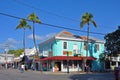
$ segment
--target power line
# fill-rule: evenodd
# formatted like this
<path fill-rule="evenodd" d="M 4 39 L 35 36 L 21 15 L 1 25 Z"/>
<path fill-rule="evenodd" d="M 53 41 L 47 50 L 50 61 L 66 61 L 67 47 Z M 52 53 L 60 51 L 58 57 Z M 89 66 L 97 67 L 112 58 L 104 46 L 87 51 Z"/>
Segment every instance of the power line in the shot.
<path fill-rule="evenodd" d="M 80 30 L 71 28 L 61 26 L 50 24 L 44 23 L 40 23 L 43 25 L 51 26 L 52 27 L 65 29 L 69 30 L 82 32 L 86 33 L 87 31 Z M 1 13 L 0 11 L 0 15 L 6 16 L 18 19 L 25 19 L 27 21 L 33 22 L 27 19 L 15 16 L 4 13 Z M 103 33 L 91 32 L 89 33 L 93 34 L 106 35 Z"/>
<path fill-rule="evenodd" d="M 44 10 L 33 6 L 25 3 L 21 1 L 16 0 L 12 0 L 19 4 L 27 7 L 35 9 L 39 11 L 39 10 L 48 14 L 56 16 L 61 18 L 61 17 L 65 19 L 70 20 L 75 22 L 79 22 L 81 21 L 71 18 L 65 16 L 59 15 L 55 13 Z M 104 26 L 107 27 L 108 27 L 108 26 Z M 101 26 L 100 24 L 99 26 Z M 109 27 L 109 28 L 110 28 L 111 27 Z"/>
<path fill-rule="evenodd" d="M 47 11 L 39 8 L 37 8 L 28 4 L 22 2 L 17 0 L 13 0 L 19 4 L 20 4 L 24 6 L 38 10 L 45 12 L 45 13 L 53 15 L 59 17 L 64 17 L 62 18 L 69 20 L 74 21 L 77 22 L 75 21 L 79 22 L 79 20 L 77 20 L 70 18 L 60 15 Z"/>
<path fill-rule="evenodd" d="M 70 28 L 69 28 L 61 26 L 54 25 L 45 23 L 41 23 L 44 25 L 50 26 L 53 27 L 66 29 L 74 31 L 86 32 L 84 33 L 88 32 L 86 31 L 81 30 Z M 104 33 L 91 32 L 89 33 L 94 34 L 105 35 Z"/>

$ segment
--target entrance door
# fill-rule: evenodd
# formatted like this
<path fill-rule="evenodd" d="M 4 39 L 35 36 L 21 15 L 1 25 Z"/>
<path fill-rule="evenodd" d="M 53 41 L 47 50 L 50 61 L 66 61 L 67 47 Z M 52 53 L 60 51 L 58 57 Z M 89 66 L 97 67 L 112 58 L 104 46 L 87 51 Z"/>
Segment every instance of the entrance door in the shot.
<path fill-rule="evenodd" d="M 60 72 L 61 70 L 61 62 L 55 62 L 55 64 L 59 69 Z"/>

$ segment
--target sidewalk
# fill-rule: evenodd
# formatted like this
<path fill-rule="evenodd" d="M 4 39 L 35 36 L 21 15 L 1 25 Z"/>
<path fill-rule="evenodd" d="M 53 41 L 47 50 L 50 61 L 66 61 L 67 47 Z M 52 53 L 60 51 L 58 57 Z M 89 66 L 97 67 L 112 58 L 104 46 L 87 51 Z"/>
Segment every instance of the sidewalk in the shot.
<path fill-rule="evenodd" d="M 49 74 L 53 74 L 60 75 L 58 74 L 65 75 L 78 74 L 100 74 L 105 73 L 103 74 L 108 73 L 114 73 L 112 72 L 68 72 L 70 73 L 64 72 L 58 72 L 46 71 L 37 71 L 27 70 L 30 71 L 37 73 Z"/>

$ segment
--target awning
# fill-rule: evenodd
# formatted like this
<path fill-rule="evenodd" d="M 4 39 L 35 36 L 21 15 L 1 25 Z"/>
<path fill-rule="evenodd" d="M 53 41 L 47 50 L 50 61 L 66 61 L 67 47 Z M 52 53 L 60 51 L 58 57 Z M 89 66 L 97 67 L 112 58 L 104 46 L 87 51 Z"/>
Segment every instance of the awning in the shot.
<path fill-rule="evenodd" d="M 95 58 L 93 57 L 81 57 L 83 56 L 79 57 L 69 56 L 70 57 L 64 56 L 51 56 L 53 57 L 49 57 L 40 59 L 35 59 L 35 61 L 46 61 L 50 60 L 48 61 L 59 60 L 69 60 L 67 59 L 72 60 L 84 60 L 82 59 L 87 58 L 87 60 L 95 60 Z"/>

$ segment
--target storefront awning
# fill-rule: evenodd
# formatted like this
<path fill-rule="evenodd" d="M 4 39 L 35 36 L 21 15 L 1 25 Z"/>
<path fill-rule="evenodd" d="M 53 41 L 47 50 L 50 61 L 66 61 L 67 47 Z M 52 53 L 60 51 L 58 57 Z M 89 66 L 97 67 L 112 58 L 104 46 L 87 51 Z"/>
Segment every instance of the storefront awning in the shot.
<path fill-rule="evenodd" d="M 81 57 L 83 56 L 79 57 L 69 56 L 70 57 L 64 56 L 51 56 L 53 57 L 49 57 L 40 59 L 35 59 L 35 61 L 46 61 L 51 60 L 49 61 L 58 60 L 69 60 L 67 59 L 72 60 L 82 60 L 86 58 L 88 59 L 86 60 L 95 60 L 95 58 L 93 57 Z"/>

